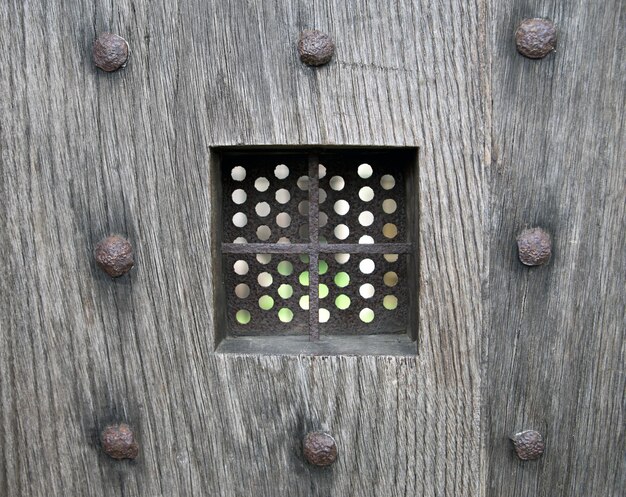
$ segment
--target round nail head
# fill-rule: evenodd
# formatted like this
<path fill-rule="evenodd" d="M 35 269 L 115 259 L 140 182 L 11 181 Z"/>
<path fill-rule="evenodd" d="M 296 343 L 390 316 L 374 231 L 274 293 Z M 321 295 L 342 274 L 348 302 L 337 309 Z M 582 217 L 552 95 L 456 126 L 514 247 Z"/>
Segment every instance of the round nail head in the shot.
<path fill-rule="evenodd" d="M 326 64 L 332 59 L 335 51 L 335 46 L 330 36 L 318 30 L 304 30 L 301 34 L 298 44 L 298 49 L 301 61 L 310 66 L 318 66 Z"/>
<path fill-rule="evenodd" d="M 118 235 L 113 235 L 104 239 L 97 244 L 95 250 L 95 260 L 99 267 L 110 276 L 114 278 L 119 277 L 127 273 L 134 266 L 134 259 L 132 246 L 126 239 Z"/>
<path fill-rule="evenodd" d="M 303 442 L 303 450 L 305 459 L 311 464 L 313 465 L 322 467 L 331 465 L 337 459 L 337 446 L 333 437 L 326 433 L 322 432 L 311 432 L 306 435 Z"/>
<path fill-rule="evenodd" d="M 527 430 L 516 434 L 511 438 L 513 442 L 516 454 L 522 460 L 535 460 L 542 456 L 545 449 L 545 444 L 542 435 L 536 431 L 532 430 Z"/>
<path fill-rule="evenodd" d="M 93 57 L 96 66 L 107 72 L 115 71 L 126 66 L 129 55 L 129 46 L 125 39 L 117 35 L 110 33 L 103 33 L 95 41 L 93 49 Z"/>
<path fill-rule="evenodd" d="M 518 252 L 519 259 L 524 265 L 531 266 L 537 266 L 547 263 L 551 257 L 551 238 L 549 234 L 540 228 L 525 229 L 517 238 Z"/>
<path fill-rule="evenodd" d="M 124 423 L 109 426 L 101 433 L 101 442 L 104 452 L 113 459 L 135 459 L 138 454 L 138 444 L 130 427 Z"/>
<path fill-rule="evenodd" d="M 549 20 L 538 18 L 531 19 L 525 19 L 518 27 L 515 34 L 516 45 L 519 53 L 526 57 L 533 59 L 543 58 L 556 49 L 557 34 L 555 25 Z"/>

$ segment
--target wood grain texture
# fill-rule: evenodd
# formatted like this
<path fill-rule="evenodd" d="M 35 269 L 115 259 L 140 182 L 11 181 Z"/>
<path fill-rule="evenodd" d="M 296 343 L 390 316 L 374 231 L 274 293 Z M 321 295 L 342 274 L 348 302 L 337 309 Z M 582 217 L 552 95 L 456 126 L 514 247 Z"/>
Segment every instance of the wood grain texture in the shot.
<path fill-rule="evenodd" d="M 552 1 L 493 3 L 492 37 L 493 153 L 491 170 L 489 327 L 486 341 L 483 412 L 489 497 L 530 496 L 623 496 L 626 488 L 625 390 L 626 270 L 625 244 L 626 214 L 626 131 L 624 118 L 626 78 L 625 36 L 626 13 L 622 2 Z M 559 27 L 557 52 L 537 62 L 521 57 L 515 50 L 513 35 L 517 24 L 526 17 L 548 17 Z M 516 235 L 528 226 L 540 226 L 552 233 L 553 259 L 545 267 L 527 268 L 518 263 L 515 242 Z M 506 437 L 524 429 L 536 429 L 544 435 L 547 450 L 540 461 L 524 463 L 516 459 Z"/>
<path fill-rule="evenodd" d="M 2 250 L 6 274 L 2 279 L 0 373 L 0 496 L 227 496 L 474 496 L 479 492 L 480 333 L 482 313 L 481 282 L 484 278 L 485 136 L 485 7 L 481 1 L 242 1 L 232 2 L 120 0 L 116 2 L 11 0 L 1 3 L 0 58 L 2 181 Z M 271 144 L 403 145 L 419 147 L 420 348 L 416 357 L 367 357 L 243 356 L 214 354 L 216 309 L 213 304 L 213 259 L 211 146 Z M 96 269 L 91 250 L 109 232 L 127 236 L 136 248 L 136 269 L 115 282 Z M 111 461 L 99 452 L 97 434 L 108 422 L 124 420 L 136 429 L 142 450 L 134 463 Z M 336 58 L 327 66 L 314 70 L 299 63 L 294 45 L 300 31 L 311 26 L 329 32 L 337 42 Z M 112 31 L 128 39 L 132 52 L 126 69 L 109 75 L 96 70 L 91 60 L 91 44 L 99 32 Z M 341 451 L 334 468 L 322 472 L 303 464 L 298 442 L 308 429 L 327 429 L 335 435 Z"/>

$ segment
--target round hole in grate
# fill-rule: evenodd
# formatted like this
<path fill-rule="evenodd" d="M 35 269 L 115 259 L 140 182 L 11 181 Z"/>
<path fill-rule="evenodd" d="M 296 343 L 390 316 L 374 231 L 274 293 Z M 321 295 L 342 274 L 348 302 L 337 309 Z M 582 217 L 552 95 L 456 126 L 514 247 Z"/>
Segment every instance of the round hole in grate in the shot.
<path fill-rule="evenodd" d="M 336 191 L 340 191 L 344 188 L 345 184 L 345 180 L 340 176 L 334 176 L 330 179 L 329 183 L 331 188 Z"/>
<path fill-rule="evenodd" d="M 359 244 L 373 244 L 375 243 L 373 238 L 371 236 L 367 235 L 364 235 L 359 238 Z"/>
<path fill-rule="evenodd" d="M 309 177 L 307 176 L 301 176 L 297 181 L 297 185 L 300 190 L 307 191 L 309 188 Z"/>
<path fill-rule="evenodd" d="M 350 254 L 344 253 L 338 253 L 340 254 L 335 254 L 334 258 L 338 264 L 344 264 L 348 262 L 350 258 Z"/>
<path fill-rule="evenodd" d="M 359 216 L 358 218 L 359 224 L 365 227 L 370 226 L 374 221 L 374 215 L 369 211 L 363 211 Z"/>
<path fill-rule="evenodd" d="M 289 168 L 284 164 L 280 164 L 275 167 L 274 173 L 275 177 L 280 180 L 286 179 L 289 175 Z"/>
<path fill-rule="evenodd" d="M 299 203 L 298 208 L 298 212 L 303 216 L 308 216 L 309 212 L 309 202 L 306 200 L 304 200 Z"/>
<path fill-rule="evenodd" d="M 247 196 L 246 192 L 242 189 L 237 189 L 235 190 L 234 190 L 231 196 L 232 200 L 235 204 L 242 204 L 246 201 L 247 197 Z"/>
<path fill-rule="evenodd" d="M 246 226 L 247 222 L 247 217 L 243 212 L 239 212 L 235 214 L 234 214 L 232 219 L 233 225 L 239 228 L 242 228 Z"/>
<path fill-rule="evenodd" d="M 330 318 L 330 313 L 327 309 L 323 308 L 320 308 L 318 314 L 318 319 L 319 323 L 327 323 Z"/>
<path fill-rule="evenodd" d="M 398 298 L 392 295 L 386 295 L 383 300 L 383 304 L 384 308 L 388 310 L 392 310 L 396 309 L 398 305 Z"/>
<path fill-rule="evenodd" d="M 250 294 L 250 289 L 248 285 L 244 283 L 239 283 L 235 288 L 235 293 L 238 298 L 243 299 L 247 298 Z"/>
<path fill-rule="evenodd" d="M 265 287 L 270 287 L 273 282 L 273 278 L 271 274 L 267 272 L 263 272 L 258 275 L 257 280 L 260 286 Z"/>
<path fill-rule="evenodd" d="M 327 194 L 325 190 L 322 188 L 320 188 L 319 191 L 319 204 L 324 203 L 327 198 Z"/>
<path fill-rule="evenodd" d="M 250 312 L 246 310 L 238 310 L 236 314 L 236 320 L 241 324 L 247 324 L 250 322 L 251 318 Z"/>
<path fill-rule="evenodd" d="M 276 191 L 275 196 L 275 200 L 280 204 L 285 204 L 289 202 L 291 198 L 291 195 L 289 191 L 285 189 L 280 189 Z"/>
<path fill-rule="evenodd" d="M 359 197 L 362 201 L 367 202 L 371 201 L 374 197 L 374 192 L 372 188 L 368 186 L 364 186 L 366 187 L 362 187 L 359 191 Z"/>
<path fill-rule="evenodd" d="M 274 300 L 271 296 L 267 295 L 264 295 L 259 298 L 259 307 L 264 310 L 269 310 L 273 308 L 274 304 Z"/>
<path fill-rule="evenodd" d="M 361 310 L 359 314 L 359 318 L 365 323 L 371 323 L 374 319 L 375 315 L 373 310 L 369 308 L 365 308 Z"/>
<path fill-rule="evenodd" d="M 339 215 L 346 215 L 349 211 L 350 207 L 349 203 L 345 200 L 339 200 L 335 202 L 334 207 L 334 211 Z"/>
<path fill-rule="evenodd" d="M 299 281 L 302 286 L 308 286 L 309 284 L 309 272 L 307 271 L 303 271 L 299 276 Z"/>
<path fill-rule="evenodd" d="M 260 192 L 264 192 L 268 190 L 270 183 L 268 179 L 264 177 L 261 177 L 256 179 L 254 185 L 256 190 Z"/>
<path fill-rule="evenodd" d="M 324 165 L 320 164 L 319 163 L 318 172 L 318 178 L 321 179 L 325 177 L 326 175 L 326 168 Z"/>
<path fill-rule="evenodd" d="M 247 243 L 247 240 L 243 237 L 238 237 L 232 242 L 235 243 L 239 244 L 243 244 Z"/>
<path fill-rule="evenodd" d="M 309 310 L 309 296 L 307 295 L 303 296 L 299 299 L 299 306 L 304 310 Z"/>
<path fill-rule="evenodd" d="M 396 237 L 398 233 L 398 230 L 396 225 L 392 223 L 388 223 L 383 226 L 383 235 L 387 238 L 392 239 Z"/>
<path fill-rule="evenodd" d="M 375 289 L 373 285 L 369 283 L 368 283 L 361 285 L 359 289 L 359 293 L 363 298 L 368 299 L 373 297 L 375 293 Z"/>
<path fill-rule="evenodd" d="M 318 294 L 320 299 L 326 298 L 327 297 L 329 293 L 329 289 L 327 285 L 325 284 L 319 284 L 318 289 Z"/>
<path fill-rule="evenodd" d="M 292 321 L 293 317 L 293 313 L 290 309 L 286 308 L 283 308 L 279 310 L 278 315 L 280 321 L 284 323 L 288 323 Z"/>
<path fill-rule="evenodd" d="M 319 227 L 325 227 L 328 223 L 328 215 L 324 212 L 319 212 Z"/>
<path fill-rule="evenodd" d="M 320 244 L 327 244 L 328 242 L 325 236 L 321 235 L 319 235 L 318 240 Z"/>
<path fill-rule="evenodd" d="M 389 190 L 394 188 L 395 184 L 395 180 L 393 176 L 388 174 L 383 176 L 382 177 L 380 181 L 381 187 L 386 190 Z"/>
<path fill-rule="evenodd" d="M 242 276 L 247 274 L 249 270 L 249 266 L 247 262 L 243 260 L 238 260 L 233 264 L 234 271 L 236 274 Z"/>
<path fill-rule="evenodd" d="M 281 298 L 286 299 L 290 299 L 293 294 L 293 288 L 291 285 L 287 284 L 281 284 L 278 289 L 277 292 Z"/>
<path fill-rule="evenodd" d="M 387 199 L 383 201 L 382 206 L 383 211 L 387 214 L 393 214 L 397 209 L 397 204 L 395 200 L 391 199 Z"/>
<path fill-rule="evenodd" d="M 270 254 L 257 254 L 256 258 L 259 263 L 262 264 L 268 264 L 272 259 L 272 255 Z"/>
<path fill-rule="evenodd" d="M 348 309 L 351 303 L 351 302 L 350 298 L 346 295 L 344 294 L 340 294 L 335 300 L 335 304 L 338 309 L 343 310 Z"/>
<path fill-rule="evenodd" d="M 231 170 L 231 176 L 233 180 L 238 181 L 242 181 L 245 179 L 246 175 L 246 171 L 243 167 L 239 166 L 235 167 Z"/>
<path fill-rule="evenodd" d="M 277 215 L 276 219 L 276 223 L 279 227 L 284 228 L 288 228 L 291 224 L 291 216 L 287 213 L 286 212 L 282 212 Z"/>
<path fill-rule="evenodd" d="M 344 224 L 340 224 L 335 227 L 334 232 L 335 237 L 340 240 L 345 240 L 349 235 L 350 231 L 348 227 Z"/>
<path fill-rule="evenodd" d="M 282 261 L 278 264 L 277 268 L 278 272 L 283 276 L 288 276 L 292 274 L 293 272 L 293 265 L 291 262 L 287 261 Z"/>
<path fill-rule="evenodd" d="M 340 272 L 335 275 L 334 280 L 336 286 L 340 288 L 344 288 L 348 286 L 350 281 L 350 276 L 345 272 Z"/>
<path fill-rule="evenodd" d="M 325 275 L 328 270 L 328 263 L 324 260 L 319 260 L 318 265 L 318 270 L 320 275 Z"/>
<path fill-rule="evenodd" d="M 310 259 L 308 254 L 300 254 L 299 257 L 300 261 L 306 264 L 308 264 L 310 260 Z"/>
<path fill-rule="evenodd" d="M 287 237 L 282 237 L 276 242 L 279 244 L 289 244 L 291 243 L 289 238 Z"/>
<path fill-rule="evenodd" d="M 301 239 L 309 239 L 309 228 L 308 224 L 305 224 L 300 226 L 298 232 Z"/>
<path fill-rule="evenodd" d="M 270 205 L 266 202 L 261 202 L 256 204 L 255 210 L 256 212 L 259 217 L 265 217 L 269 215 L 271 211 L 271 209 Z"/>
<path fill-rule="evenodd" d="M 384 254 L 384 257 L 386 261 L 392 263 L 397 262 L 399 257 L 398 254 Z"/>
<path fill-rule="evenodd" d="M 365 259 L 364 259 L 359 263 L 359 267 L 360 271 L 364 274 L 369 274 L 373 273 L 375 269 L 375 265 L 374 261 L 368 258 Z"/>
<path fill-rule="evenodd" d="M 257 228 L 256 233 L 258 238 L 263 241 L 267 241 L 271 236 L 271 230 L 268 226 L 264 225 L 262 225 Z"/>
<path fill-rule="evenodd" d="M 395 272 L 391 271 L 386 273 L 385 272 L 383 279 L 385 285 L 391 287 L 395 286 L 398 282 L 398 276 Z"/>
<path fill-rule="evenodd" d="M 364 163 L 359 166 L 357 171 L 360 178 L 367 179 L 371 177 L 373 173 L 373 171 L 372 167 L 368 164 Z"/>

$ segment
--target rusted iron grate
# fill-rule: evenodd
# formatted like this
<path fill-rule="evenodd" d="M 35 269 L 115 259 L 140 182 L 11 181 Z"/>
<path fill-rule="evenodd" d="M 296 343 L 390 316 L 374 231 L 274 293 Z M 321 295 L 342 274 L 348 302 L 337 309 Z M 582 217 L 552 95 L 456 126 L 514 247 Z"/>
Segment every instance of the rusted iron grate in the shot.
<path fill-rule="evenodd" d="M 240 153 L 224 156 L 221 167 L 222 180 L 224 281 L 229 332 L 236 336 L 309 335 L 312 341 L 319 339 L 320 334 L 339 335 L 406 333 L 410 314 L 409 268 L 408 259 L 412 247 L 407 232 L 405 171 L 408 164 L 398 163 L 397 155 L 381 153 L 326 151 L 319 154 Z"/>

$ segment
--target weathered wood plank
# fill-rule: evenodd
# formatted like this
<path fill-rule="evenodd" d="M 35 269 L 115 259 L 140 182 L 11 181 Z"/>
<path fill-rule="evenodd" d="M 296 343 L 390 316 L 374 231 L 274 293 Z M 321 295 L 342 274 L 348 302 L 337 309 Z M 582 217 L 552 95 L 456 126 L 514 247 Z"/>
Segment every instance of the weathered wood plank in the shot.
<path fill-rule="evenodd" d="M 626 76 L 624 2 L 558 1 L 493 3 L 493 152 L 491 172 L 491 198 L 489 315 L 484 400 L 486 462 L 489 470 L 487 495 L 496 497 L 531 496 L 621 496 L 626 488 L 624 367 L 626 318 L 626 259 L 624 255 L 624 233 L 626 226 L 625 100 Z M 526 17 L 548 17 L 557 24 L 559 35 L 557 52 L 538 62 L 517 55 L 512 37 L 517 24 Z M 553 236 L 553 258 L 546 267 L 526 268 L 517 261 L 515 237 L 525 226 L 544 226 Z M 514 457 L 507 436 L 528 427 L 543 432 L 548 446 L 542 460 L 524 464 Z"/>
<path fill-rule="evenodd" d="M 1 4 L 0 59 L 1 111 L 3 253 L 6 267 L 0 313 L 0 494 L 13 496 L 88 495 L 92 496 L 255 495 L 273 496 L 476 495 L 479 491 L 479 338 L 482 312 L 484 172 L 484 6 L 481 1 L 436 1 L 220 2 L 186 1 L 51 2 L 10 0 Z M 240 144 L 402 145 L 419 147 L 420 223 L 420 343 L 417 357 L 257 357 L 215 354 L 212 259 L 210 146 Z M 91 256 L 94 243 L 112 231 L 127 235 L 135 246 L 137 266 L 129 276 L 113 282 L 97 270 Z M 109 460 L 97 449 L 97 433 L 107 423 L 121 418 L 136 427 L 141 445 L 140 457 L 131 464 Z M 311 428 L 328 428 L 339 440 L 341 455 L 333 469 L 319 472 L 302 463 L 298 439 Z M 127 38 L 133 51 L 127 68 L 107 75 L 93 68 L 89 50 L 96 34 L 106 29 Z M 294 47 L 300 30 L 311 26 L 330 32 L 337 41 L 337 56 L 329 66 L 314 70 L 300 64 Z"/>

